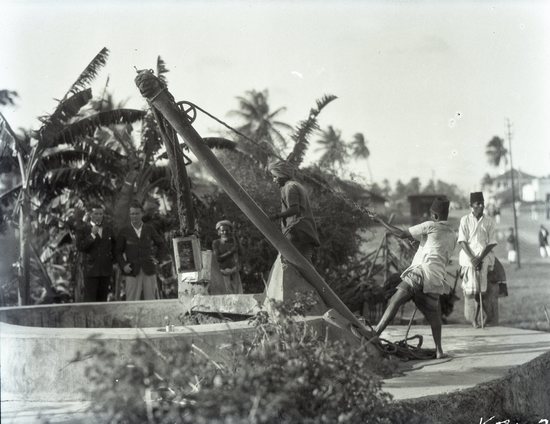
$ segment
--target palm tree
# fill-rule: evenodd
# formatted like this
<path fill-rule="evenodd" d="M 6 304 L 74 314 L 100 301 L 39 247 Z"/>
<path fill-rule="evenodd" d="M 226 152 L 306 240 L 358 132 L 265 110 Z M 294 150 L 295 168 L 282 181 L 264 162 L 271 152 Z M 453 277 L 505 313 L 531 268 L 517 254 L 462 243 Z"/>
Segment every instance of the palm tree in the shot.
<path fill-rule="evenodd" d="M 4 89 L 1 90 L 0 91 L 0 106 L 12 105 L 12 107 L 15 103 L 14 97 L 18 97 L 18 92 Z"/>
<path fill-rule="evenodd" d="M 369 158 L 370 156 L 370 151 L 367 145 L 368 141 L 367 141 L 362 133 L 356 133 L 353 140 L 351 144 L 352 152 L 351 154 L 356 158 L 363 158 L 366 160 L 367 168 L 369 175 L 371 185 L 373 182 L 373 178 L 370 166 Z"/>
<path fill-rule="evenodd" d="M 85 196 L 101 198 L 115 189 L 108 170 L 115 172 L 122 158 L 110 149 L 106 149 L 94 140 L 94 135 L 99 128 L 114 125 L 127 125 L 142 119 L 145 113 L 139 110 L 121 109 L 100 112 L 83 118 L 79 111 L 92 100 L 91 89 L 85 87 L 96 77 L 98 70 L 107 62 L 108 50 L 104 47 L 86 67 L 60 101 L 51 115 L 39 118 L 43 126 L 37 131 L 20 137 L 9 131 L 2 132 L 2 144 L 12 138 L 17 156 L 21 178 L 21 184 L 13 190 L 0 196 L 0 200 L 12 195 L 17 197 L 16 211 L 19 215 L 20 252 L 19 269 L 19 304 L 28 304 L 30 300 L 30 254 L 38 249 L 31 246 L 33 231 L 37 231 L 39 217 L 50 214 L 50 203 L 69 190 L 78 192 Z"/>
<path fill-rule="evenodd" d="M 242 133 L 256 142 L 255 146 L 245 140 L 243 142 L 247 150 L 265 166 L 268 156 L 274 154 L 280 156 L 287 146 L 287 142 L 281 131 L 286 130 L 292 130 L 292 127 L 286 123 L 276 119 L 279 114 L 287 109 L 285 107 L 281 107 L 272 112 L 268 103 L 269 97 L 268 90 L 260 91 L 250 90 L 245 93 L 245 96 L 238 96 L 239 109 L 230 111 L 230 114 L 239 116 L 243 119 L 245 123 L 237 128 Z"/>
<path fill-rule="evenodd" d="M 502 163 L 504 170 L 508 162 L 508 151 L 505 146 L 505 141 L 501 138 L 497 136 L 493 136 L 493 138 L 487 143 L 486 148 L 486 153 L 489 163 L 494 166 L 499 167 Z"/>
<path fill-rule="evenodd" d="M 341 137 L 341 131 L 335 129 L 331 126 L 329 126 L 326 131 L 321 131 L 321 137 L 318 141 L 323 147 L 316 150 L 324 150 L 324 152 L 319 160 L 319 166 L 334 171 L 337 165 L 341 170 L 348 157 L 347 147 Z"/>

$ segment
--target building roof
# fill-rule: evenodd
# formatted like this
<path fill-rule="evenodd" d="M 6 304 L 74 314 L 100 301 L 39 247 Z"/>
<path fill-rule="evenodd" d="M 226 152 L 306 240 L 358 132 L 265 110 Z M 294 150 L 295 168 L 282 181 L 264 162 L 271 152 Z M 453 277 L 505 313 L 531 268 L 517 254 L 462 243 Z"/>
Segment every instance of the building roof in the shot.
<path fill-rule="evenodd" d="M 360 184 L 356 182 L 348 180 L 336 179 L 334 183 L 339 189 L 343 191 L 351 197 L 356 200 L 366 200 L 370 202 L 384 203 L 387 199 L 383 196 L 379 194 L 373 192 L 365 188 Z"/>
<path fill-rule="evenodd" d="M 514 178 L 520 178 L 523 180 L 530 180 L 538 178 L 534 176 L 526 173 L 520 170 L 514 169 Z M 501 181 L 510 179 L 510 170 L 507 170 L 507 171 L 493 178 L 493 181 Z"/>

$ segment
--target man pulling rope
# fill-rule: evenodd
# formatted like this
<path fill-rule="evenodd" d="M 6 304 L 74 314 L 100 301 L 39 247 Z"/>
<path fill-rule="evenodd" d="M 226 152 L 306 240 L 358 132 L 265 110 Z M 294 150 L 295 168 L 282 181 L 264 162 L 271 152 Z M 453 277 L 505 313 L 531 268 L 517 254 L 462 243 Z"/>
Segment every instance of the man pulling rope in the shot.
<path fill-rule="evenodd" d="M 457 238 L 454 231 L 448 223 L 449 202 L 447 198 L 438 197 L 433 202 L 430 209 L 431 220 L 411 227 L 407 230 L 403 230 L 386 223 L 379 217 L 374 218 L 395 236 L 403 239 L 408 238 L 413 238 L 421 242 L 411 264 L 401 275 L 401 281 L 397 287 L 396 293 L 392 296 L 382 317 L 375 330 L 379 336 L 395 316 L 401 306 L 410 300 L 414 302 L 417 308 L 423 313 L 430 325 L 436 349 L 436 359 L 447 357 L 443 352 L 441 342 L 442 320 L 439 299 L 440 294 L 448 293 L 451 289 L 445 280 L 446 274 L 446 267 L 456 246 Z"/>

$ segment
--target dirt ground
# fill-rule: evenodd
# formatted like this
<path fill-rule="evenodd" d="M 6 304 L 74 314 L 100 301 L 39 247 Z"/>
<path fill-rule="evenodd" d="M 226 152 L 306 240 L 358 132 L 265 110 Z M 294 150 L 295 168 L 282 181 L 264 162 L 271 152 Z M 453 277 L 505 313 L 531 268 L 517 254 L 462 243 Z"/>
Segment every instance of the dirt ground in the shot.
<path fill-rule="evenodd" d="M 545 331 L 550 331 L 550 323 L 545 314 L 545 307 L 550 316 L 550 258 L 540 258 L 538 244 L 538 231 L 541 223 L 550 229 L 550 222 L 539 215 L 538 220 L 533 220 L 526 206 L 520 212 L 518 218 L 518 228 L 520 247 L 520 265 L 507 263 L 506 241 L 507 229 L 513 225 L 513 215 L 510 207 L 501 210 L 501 221 L 497 226 L 499 244 L 495 249 L 495 253 L 504 266 L 506 272 L 509 296 L 499 300 L 500 325 Z M 464 304 L 459 280 L 457 287 L 456 294 L 460 298 L 454 305 L 453 313 L 448 317 L 448 323 L 453 324 L 467 323 L 464 317 Z M 384 231 L 379 227 L 373 227 L 370 231 L 370 241 L 364 245 L 363 251 L 368 252 L 377 248 Z M 468 210 L 453 210 L 450 215 L 449 222 L 458 230 L 459 218 L 468 213 Z M 453 273 L 458 268 L 458 246 L 453 255 L 452 263 L 447 270 Z M 407 307 L 408 312 L 412 309 Z"/>

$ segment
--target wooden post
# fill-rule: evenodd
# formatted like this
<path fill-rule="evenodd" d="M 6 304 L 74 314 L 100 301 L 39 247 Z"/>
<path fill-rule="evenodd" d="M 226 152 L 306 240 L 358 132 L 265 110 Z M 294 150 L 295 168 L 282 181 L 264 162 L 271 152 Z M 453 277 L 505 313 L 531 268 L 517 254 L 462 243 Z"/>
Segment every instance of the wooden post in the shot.
<path fill-rule="evenodd" d="M 141 93 L 164 117 L 182 138 L 193 153 L 210 174 L 224 190 L 232 200 L 280 253 L 301 272 L 304 277 L 316 290 L 325 303 L 343 316 L 356 326 L 363 336 L 370 338 L 375 336 L 347 307 L 332 290 L 309 261 L 305 259 L 295 247 L 285 238 L 280 229 L 276 227 L 265 213 L 222 165 L 192 126 L 186 115 L 179 110 L 174 100 L 165 87 L 151 71 L 140 71 L 135 81 Z"/>
<path fill-rule="evenodd" d="M 510 165 L 510 171 L 512 191 L 512 207 L 514 223 L 515 233 L 515 247 L 517 254 L 517 269 L 521 268 L 520 251 L 519 235 L 518 230 L 517 215 L 516 206 L 515 189 L 514 176 L 513 172 L 514 170 L 513 166 L 511 136 L 510 123 L 511 121 L 507 120 L 507 133 L 509 145 Z M 518 190 L 521 192 L 521 185 Z M 519 176 L 519 170 L 518 173 Z"/>

